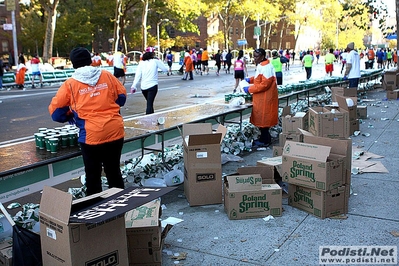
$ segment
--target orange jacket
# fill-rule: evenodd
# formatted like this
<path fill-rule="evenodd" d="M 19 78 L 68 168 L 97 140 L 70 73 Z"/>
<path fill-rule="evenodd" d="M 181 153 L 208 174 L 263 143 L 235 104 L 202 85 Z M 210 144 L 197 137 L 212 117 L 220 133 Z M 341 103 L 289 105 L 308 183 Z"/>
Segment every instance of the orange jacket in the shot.
<path fill-rule="evenodd" d="M 184 60 L 185 70 L 187 72 L 193 71 L 194 69 L 193 61 L 192 60 L 190 56 L 188 55 L 189 56 L 185 56 Z"/>
<path fill-rule="evenodd" d="M 79 67 L 72 76 L 63 83 L 52 100 L 48 108 L 53 120 L 59 122 L 64 123 L 71 120 L 72 116 L 80 130 L 78 142 L 94 145 L 115 141 L 124 137 L 124 125 L 122 116 L 120 114 L 120 107 L 124 105 L 126 100 L 126 88 L 108 71 L 93 67 L 88 70 L 83 70 Z"/>
<path fill-rule="evenodd" d="M 19 85 L 23 85 L 25 80 L 25 74 L 27 70 L 26 66 L 24 64 L 20 63 L 18 66 L 16 74 L 16 84 Z"/>
<path fill-rule="evenodd" d="M 252 94 L 253 103 L 251 116 L 249 121 L 254 125 L 261 128 L 270 127 L 277 125 L 278 121 L 278 93 L 276 80 L 273 65 L 267 60 L 257 65 L 256 70 L 256 76 L 250 78 L 250 83 L 255 85 L 250 86 L 248 91 Z"/>

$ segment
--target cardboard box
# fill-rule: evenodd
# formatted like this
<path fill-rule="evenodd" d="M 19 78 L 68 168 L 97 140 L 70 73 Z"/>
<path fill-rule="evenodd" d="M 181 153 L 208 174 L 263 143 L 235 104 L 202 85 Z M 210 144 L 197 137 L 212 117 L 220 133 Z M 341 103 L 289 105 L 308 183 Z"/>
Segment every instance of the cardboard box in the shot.
<path fill-rule="evenodd" d="M 358 119 L 367 119 L 367 106 L 362 105 L 358 105 L 357 108 L 357 115 Z"/>
<path fill-rule="evenodd" d="M 239 167 L 236 174 L 231 174 L 234 175 L 249 175 L 258 174 L 260 175 L 262 179 L 262 183 L 267 184 L 275 183 L 276 179 L 275 172 L 270 166 L 262 165 L 260 166 L 253 166 Z"/>
<path fill-rule="evenodd" d="M 387 99 L 397 100 L 399 97 L 399 89 L 395 89 L 397 90 L 386 91 L 386 95 Z"/>
<path fill-rule="evenodd" d="M 323 107 L 310 107 L 309 110 L 309 132 L 316 136 L 326 137 L 333 138 L 347 138 L 350 136 L 349 131 L 348 119 L 348 114 L 345 110 L 337 109 L 339 110 L 333 109 L 333 110 Z"/>
<path fill-rule="evenodd" d="M 12 238 L 6 238 L 0 242 L 0 266 L 11 266 L 13 265 L 12 260 L 12 247 L 13 243 Z"/>
<path fill-rule="evenodd" d="M 273 146 L 273 157 L 281 156 L 283 152 L 283 147 L 285 146 Z"/>
<path fill-rule="evenodd" d="M 331 147 L 306 143 L 287 141 L 283 151 L 282 160 L 282 171 L 283 169 L 282 181 L 292 184 L 303 186 L 319 190 L 326 191 L 333 189 L 345 184 L 346 173 L 344 173 L 345 167 L 345 157 L 343 156 L 331 153 Z"/>
<path fill-rule="evenodd" d="M 350 135 L 353 135 L 355 131 L 359 131 L 360 127 L 359 126 L 359 120 L 357 119 L 355 120 L 349 121 L 349 131 Z"/>
<path fill-rule="evenodd" d="M 357 88 L 349 88 L 337 87 L 331 87 L 332 95 L 331 94 L 332 101 L 336 101 L 336 100 L 335 96 L 338 95 L 348 97 L 357 97 Z"/>
<path fill-rule="evenodd" d="M 114 188 L 80 199 L 72 201 L 72 195 L 54 188 L 45 186 L 42 194 L 39 213 L 40 221 L 40 230 L 43 265 L 104 265 L 111 261 L 115 262 L 115 265 L 128 265 L 128 256 L 125 223 L 125 212 L 142 205 L 165 194 L 175 188 L 141 188 L 131 187 L 123 190 Z"/>
<path fill-rule="evenodd" d="M 279 134 L 279 145 L 283 147 L 285 144 L 285 143 L 287 140 L 301 142 L 303 141 L 303 137 L 301 133 L 283 133 L 283 132 Z"/>
<path fill-rule="evenodd" d="M 397 87 L 399 83 L 398 81 L 399 77 L 398 73 L 395 71 L 389 71 L 389 70 L 385 72 L 383 76 L 383 88 L 386 89 L 395 90 Z"/>
<path fill-rule="evenodd" d="M 209 123 L 200 123 L 198 124 L 184 124 L 182 133 L 184 149 L 183 155 L 184 159 L 184 173 L 185 177 L 184 184 L 184 192 L 188 201 L 191 206 L 214 204 L 218 204 L 222 203 L 222 174 L 221 155 L 220 144 L 227 130 L 224 126 L 219 125 L 216 133 L 212 133 L 212 125 Z"/>
<path fill-rule="evenodd" d="M 262 177 L 258 174 L 253 175 L 225 176 L 224 187 L 224 207 L 229 219 L 233 220 L 238 219 L 256 218 L 263 217 L 270 215 L 277 216 L 281 216 L 282 212 L 282 190 L 278 184 L 262 184 Z"/>
<path fill-rule="evenodd" d="M 346 214 L 348 212 L 349 186 L 341 186 L 331 190 L 327 191 L 321 191 L 304 187 L 299 186 L 290 184 L 288 191 L 289 192 L 288 203 L 289 205 L 294 207 L 305 211 L 313 215 L 322 219 L 342 214 Z"/>
<path fill-rule="evenodd" d="M 129 259 L 129 265 L 136 265 L 142 263 L 162 263 L 162 230 L 160 222 L 161 208 L 161 203 L 159 199 L 156 199 L 130 211 L 125 214 L 125 221 L 127 240 Z"/>
<path fill-rule="evenodd" d="M 336 95 L 336 99 L 339 107 L 347 111 L 349 115 L 349 121 L 352 121 L 357 119 L 357 97 L 346 97 L 338 95 Z M 348 105 L 349 102 L 352 105 Z"/>
<path fill-rule="evenodd" d="M 273 157 L 267 158 L 257 161 L 257 166 L 260 166 L 267 167 L 268 171 L 270 171 L 270 175 L 272 175 L 276 180 L 276 178 L 281 179 L 282 173 L 282 156 L 276 156 L 278 157 Z"/>
<path fill-rule="evenodd" d="M 322 137 L 314 136 L 309 132 L 302 130 L 302 133 L 304 137 L 304 142 L 311 144 L 323 145 L 331 147 L 331 153 L 340 155 L 345 157 L 345 168 L 347 169 L 346 178 L 345 184 L 350 184 L 352 159 L 352 141 L 350 138 L 346 139 L 334 139 Z"/>
<path fill-rule="evenodd" d="M 298 129 L 298 128 L 302 129 L 307 130 L 308 122 L 308 113 L 300 112 L 295 113 L 297 114 L 291 114 L 291 110 L 290 106 L 288 106 L 283 108 L 282 121 L 282 132 L 285 133 L 300 133 Z"/>

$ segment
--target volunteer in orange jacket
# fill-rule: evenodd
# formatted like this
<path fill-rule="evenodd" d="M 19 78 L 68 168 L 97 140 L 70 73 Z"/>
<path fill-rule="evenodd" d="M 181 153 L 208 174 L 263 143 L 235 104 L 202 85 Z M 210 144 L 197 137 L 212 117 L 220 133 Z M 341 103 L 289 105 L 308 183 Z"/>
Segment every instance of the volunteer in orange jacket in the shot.
<path fill-rule="evenodd" d="M 252 86 L 244 87 L 244 92 L 252 94 L 252 102 L 253 106 L 250 121 L 254 125 L 260 128 L 261 134 L 258 140 L 254 140 L 253 147 L 265 147 L 271 145 L 271 136 L 269 131 L 270 127 L 277 125 L 278 121 L 278 92 L 275 74 L 273 66 L 266 57 L 266 51 L 261 48 L 254 51 L 254 60 L 256 64 L 256 72 L 255 76 L 245 79 L 248 83 L 253 84 Z"/>
<path fill-rule="evenodd" d="M 79 130 L 79 142 L 85 167 L 86 178 L 87 196 L 102 191 L 101 176 L 103 166 L 110 187 L 124 188 L 124 184 L 120 170 L 120 160 L 122 148 L 124 140 L 124 125 L 122 116 L 120 114 L 120 107 L 124 105 L 126 101 L 126 90 L 122 83 L 108 71 L 96 67 L 90 66 L 92 62 L 89 51 L 81 46 L 72 50 L 70 54 L 70 59 L 75 70 L 71 77 L 64 82 L 53 97 L 48 109 L 53 120 L 62 123 L 68 122 L 75 123 Z"/>

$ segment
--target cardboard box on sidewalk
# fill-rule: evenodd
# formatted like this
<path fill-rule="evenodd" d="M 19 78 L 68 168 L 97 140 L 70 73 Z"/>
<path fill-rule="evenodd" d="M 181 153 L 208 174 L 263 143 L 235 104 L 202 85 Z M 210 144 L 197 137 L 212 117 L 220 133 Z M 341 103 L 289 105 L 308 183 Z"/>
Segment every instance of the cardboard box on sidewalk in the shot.
<path fill-rule="evenodd" d="M 230 174 L 233 175 L 251 175 L 258 174 L 260 175 L 262 179 L 262 183 L 267 184 L 275 183 L 275 177 L 273 169 L 269 166 L 263 165 L 259 166 L 251 166 L 239 167 L 236 174 Z"/>
<path fill-rule="evenodd" d="M 352 121 L 357 119 L 357 97 L 346 97 L 338 95 L 336 95 L 336 101 L 338 102 L 338 106 L 343 109 L 347 111 L 349 115 L 349 121 Z"/>
<path fill-rule="evenodd" d="M 330 109 L 323 107 L 310 107 L 309 110 L 309 132 L 316 136 L 326 137 L 333 138 L 347 138 L 351 135 L 349 133 L 348 114 L 345 110 L 337 109 Z"/>
<path fill-rule="evenodd" d="M 145 264 L 152 265 L 162 264 L 162 248 L 164 239 L 167 233 L 167 228 L 162 232 L 160 220 L 161 212 L 161 203 L 159 199 L 156 199 L 130 211 L 125 214 L 125 221 L 128 249 L 129 261 L 129 265 L 141 265 Z"/>
<path fill-rule="evenodd" d="M 183 155 L 184 159 L 184 173 L 185 177 L 184 184 L 184 192 L 188 201 L 191 206 L 214 204 L 218 204 L 222 203 L 222 175 L 221 154 L 220 145 L 222 140 L 226 133 L 227 129 L 223 126 L 219 125 L 216 133 L 212 133 L 212 125 L 209 123 L 201 123 L 197 124 L 184 124 L 182 133 L 183 139 L 184 151 Z"/>
<path fill-rule="evenodd" d="M 41 197 L 39 217 L 40 221 L 40 230 L 43 265 L 61 266 L 70 265 L 104 265 L 111 261 L 119 265 L 128 265 L 128 257 L 125 221 L 125 212 L 142 205 L 167 193 L 175 188 L 171 187 L 159 188 L 142 188 L 132 187 L 125 189 L 112 188 L 96 194 L 72 201 L 72 195 L 54 188 L 45 186 Z"/>
<path fill-rule="evenodd" d="M 12 248 L 13 242 L 12 238 L 5 238 L 7 239 L 3 239 L 0 243 L 0 265 L 3 266 L 13 266 L 12 259 Z"/>
<path fill-rule="evenodd" d="M 367 106 L 362 105 L 358 105 L 357 108 L 357 115 L 358 119 L 367 119 Z"/>
<path fill-rule="evenodd" d="M 388 90 L 395 90 L 397 87 L 399 83 L 398 81 L 399 79 L 399 74 L 395 71 L 389 71 L 389 70 L 385 72 L 383 76 L 383 89 Z"/>
<path fill-rule="evenodd" d="M 303 143 L 287 141 L 283 151 L 282 162 L 282 167 L 283 171 L 282 180 L 288 183 L 307 187 L 323 191 L 327 191 L 345 184 L 345 157 L 343 156 L 331 153 L 331 147 L 306 143 Z"/>
<path fill-rule="evenodd" d="M 284 108 L 283 107 L 282 122 L 282 133 L 290 133 L 288 134 L 296 133 L 300 133 L 298 129 L 298 128 L 302 129 L 307 130 L 308 122 L 308 113 L 302 112 L 298 112 L 294 114 L 291 114 L 291 108 L 292 107 L 288 106 Z"/>
<path fill-rule="evenodd" d="M 288 140 L 292 141 L 301 142 L 303 141 L 303 137 L 301 133 L 285 133 L 281 132 L 279 135 L 279 145 L 284 146 L 285 142 Z"/>
<path fill-rule="evenodd" d="M 269 169 L 270 173 L 270 175 L 274 177 L 275 179 L 282 176 L 282 156 L 276 156 L 278 157 L 273 157 L 267 158 L 257 161 L 257 166 L 261 166 L 266 167 Z"/>
<path fill-rule="evenodd" d="M 328 191 L 321 191 L 291 184 L 289 184 L 288 194 L 289 192 L 288 203 L 289 205 L 294 207 L 305 211 L 311 214 L 322 219 L 342 214 L 346 214 L 348 211 L 349 189 L 349 185 L 344 185 Z"/>
<path fill-rule="evenodd" d="M 282 156 L 283 151 L 283 147 L 285 146 L 273 146 L 273 157 Z"/>
<path fill-rule="evenodd" d="M 233 220 L 238 219 L 256 218 L 263 217 L 270 215 L 277 216 L 281 216 L 282 212 L 282 188 L 277 184 L 262 184 L 262 178 L 258 173 L 253 175 L 247 175 L 225 176 L 224 183 L 224 207 L 229 219 Z"/>
<path fill-rule="evenodd" d="M 386 93 L 387 99 L 397 100 L 399 97 L 399 89 L 394 90 L 388 91 L 387 89 Z"/>
<path fill-rule="evenodd" d="M 332 87 L 331 89 L 332 93 L 331 97 L 333 102 L 337 101 L 336 100 L 335 96 L 338 95 L 348 97 L 357 97 L 357 88 L 350 88 L 336 87 Z"/>

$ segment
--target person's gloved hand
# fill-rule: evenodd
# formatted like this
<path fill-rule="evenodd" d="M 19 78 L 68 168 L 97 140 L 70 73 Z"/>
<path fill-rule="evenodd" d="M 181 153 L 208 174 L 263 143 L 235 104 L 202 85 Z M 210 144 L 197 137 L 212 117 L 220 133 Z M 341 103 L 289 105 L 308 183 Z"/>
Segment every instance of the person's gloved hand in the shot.
<path fill-rule="evenodd" d="M 248 94 L 249 93 L 248 89 L 249 91 L 249 86 L 245 86 L 247 87 L 243 87 L 244 92 Z"/>
<path fill-rule="evenodd" d="M 138 90 L 136 88 L 132 87 L 131 88 L 131 92 L 130 90 L 131 94 L 133 94 Z"/>
<path fill-rule="evenodd" d="M 344 75 L 343 80 L 348 80 L 348 78 L 349 77 L 345 76 Z"/>
<path fill-rule="evenodd" d="M 245 81 L 249 83 L 250 82 L 250 78 L 248 76 L 247 78 L 246 76 Z"/>

